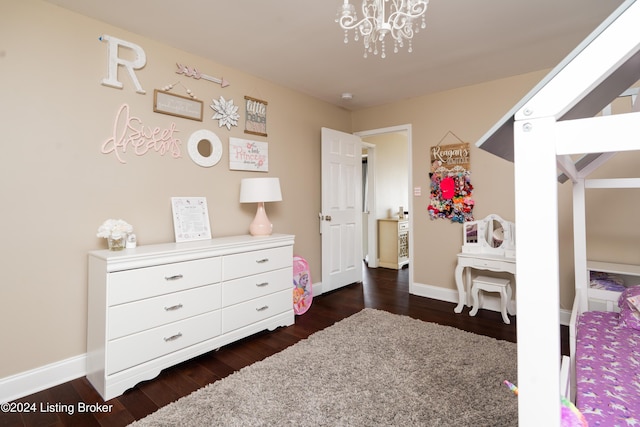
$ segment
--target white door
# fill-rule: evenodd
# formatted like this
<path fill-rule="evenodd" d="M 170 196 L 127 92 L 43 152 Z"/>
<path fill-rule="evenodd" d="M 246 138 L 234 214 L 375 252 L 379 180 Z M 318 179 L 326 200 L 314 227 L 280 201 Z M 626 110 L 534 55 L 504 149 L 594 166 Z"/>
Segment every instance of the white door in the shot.
<path fill-rule="evenodd" d="M 322 182 L 321 197 L 322 211 L 320 215 L 321 225 L 320 229 L 322 236 L 322 291 L 327 292 L 355 282 L 362 282 L 362 212 L 361 208 L 362 188 L 362 174 L 361 139 L 357 136 L 322 127 L 321 140 L 321 162 Z"/>

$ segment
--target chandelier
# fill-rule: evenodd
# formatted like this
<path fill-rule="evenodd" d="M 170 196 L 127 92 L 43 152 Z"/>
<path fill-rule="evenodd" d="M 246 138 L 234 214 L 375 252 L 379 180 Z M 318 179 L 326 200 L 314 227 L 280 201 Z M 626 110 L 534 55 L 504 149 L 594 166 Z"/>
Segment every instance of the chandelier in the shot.
<path fill-rule="evenodd" d="M 362 13 L 364 17 L 358 21 L 354 5 L 350 4 L 349 0 L 344 0 L 344 4 L 339 7 L 336 20 L 344 30 L 345 34 L 344 42 L 348 44 L 348 31 L 354 29 L 354 41 L 358 41 L 361 35 L 364 40 L 364 57 L 367 58 L 370 52 L 377 56 L 379 51 L 382 59 L 386 57 L 385 46 L 385 38 L 393 37 L 394 53 L 398 52 L 399 48 L 403 48 L 406 40 L 408 46 L 407 51 L 412 53 L 412 37 L 422 29 L 426 28 L 425 15 L 429 0 L 362 0 Z M 421 17 L 421 23 L 419 26 L 415 21 Z M 378 49 L 380 43 L 380 52 Z"/>

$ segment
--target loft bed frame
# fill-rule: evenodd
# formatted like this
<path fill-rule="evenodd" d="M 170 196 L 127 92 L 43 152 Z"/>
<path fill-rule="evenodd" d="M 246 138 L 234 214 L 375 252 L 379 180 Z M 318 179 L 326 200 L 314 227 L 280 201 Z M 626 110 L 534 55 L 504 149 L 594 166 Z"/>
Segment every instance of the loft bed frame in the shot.
<path fill-rule="evenodd" d="M 640 150 L 640 102 L 635 102 L 632 113 L 596 116 L 640 79 L 640 2 L 627 0 L 519 102 L 477 142 L 477 146 L 515 164 L 515 221 L 517 228 L 518 325 L 517 330 L 519 401 L 518 418 L 520 426 L 560 426 L 561 403 L 559 397 L 561 370 L 560 356 L 558 184 L 571 180 L 573 185 L 574 221 L 574 258 L 576 295 L 586 304 L 588 287 L 586 245 L 585 192 L 587 187 L 618 188 L 640 187 L 640 179 L 587 180 L 589 175 L 618 152 Z"/>

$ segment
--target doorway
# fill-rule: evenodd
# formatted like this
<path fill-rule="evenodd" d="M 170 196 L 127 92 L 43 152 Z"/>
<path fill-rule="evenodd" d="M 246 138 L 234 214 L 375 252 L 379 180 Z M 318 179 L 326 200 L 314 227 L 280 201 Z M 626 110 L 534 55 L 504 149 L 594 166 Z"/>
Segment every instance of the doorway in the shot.
<path fill-rule="evenodd" d="M 378 241 L 378 220 L 397 217 L 401 209 L 408 214 L 409 232 L 408 236 L 409 258 L 408 270 L 409 276 L 409 284 L 413 283 L 413 240 L 412 236 L 413 224 L 413 201 L 411 196 L 412 180 L 411 154 L 412 150 L 411 135 L 411 124 L 397 126 L 354 133 L 363 140 L 363 162 L 366 158 L 366 175 L 363 168 L 363 252 L 366 256 L 367 265 L 372 268 L 377 268 L 379 264 Z"/>
<path fill-rule="evenodd" d="M 374 225 L 369 223 L 370 217 L 374 217 L 376 213 L 372 213 L 372 208 L 376 207 L 375 176 L 375 167 L 376 161 L 375 152 L 375 145 L 362 140 L 362 237 L 362 251 L 364 260 L 367 265 L 372 268 L 377 268 L 378 262 L 376 253 L 377 241 L 377 233 L 369 232 Z"/>

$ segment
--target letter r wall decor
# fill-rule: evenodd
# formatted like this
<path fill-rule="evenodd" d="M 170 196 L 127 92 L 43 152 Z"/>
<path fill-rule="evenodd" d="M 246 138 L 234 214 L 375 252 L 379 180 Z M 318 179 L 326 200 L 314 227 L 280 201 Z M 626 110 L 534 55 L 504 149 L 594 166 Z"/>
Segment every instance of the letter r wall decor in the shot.
<path fill-rule="evenodd" d="M 108 42 L 108 76 L 101 81 L 103 85 L 121 89 L 124 84 L 118 80 L 118 66 L 123 66 L 127 71 L 136 88 L 136 93 L 145 94 L 146 92 L 142 87 L 136 75 L 134 70 L 143 68 L 146 64 L 146 55 L 143 49 L 139 46 L 133 43 L 129 42 L 107 35 L 101 35 L 98 40 Z M 119 46 L 133 50 L 136 56 L 134 60 L 129 60 L 123 59 L 118 56 Z"/>

